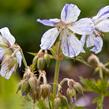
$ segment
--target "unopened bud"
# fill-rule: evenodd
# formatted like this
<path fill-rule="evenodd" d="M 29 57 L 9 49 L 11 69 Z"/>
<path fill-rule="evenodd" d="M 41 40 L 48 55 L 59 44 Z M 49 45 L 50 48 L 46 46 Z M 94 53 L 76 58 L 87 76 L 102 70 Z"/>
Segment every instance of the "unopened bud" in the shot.
<path fill-rule="evenodd" d="M 44 99 L 50 95 L 51 89 L 51 85 L 47 84 L 42 84 L 41 86 L 40 84 L 40 89 L 41 95 Z"/>
<path fill-rule="evenodd" d="M 61 104 L 61 100 L 60 97 L 56 97 L 54 100 L 54 109 L 58 109 Z"/>
<path fill-rule="evenodd" d="M 40 99 L 41 95 L 39 86 L 36 86 L 38 87 L 34 90 L 31 90 L 30 92 L 30 96 L 31 96 L 35 104 L 35 101 Z"/>
<path fill-rule="evenodd" d="M 50 58 L 49 54 L 45 53 L 44 56 L 45 62 L 46 60 L 47 68 L 49 66 L 50 62 Z"/>
<path fill-rule="evenodd" d="M 63 96 L 60 96 L 61 101 L 61 105 L 67 107 L 68 105 L 68 101 L 66 97 L 62 95 Z"/>
<path fill-rule="evenodd" d="M 22 78 L 27 80 L 31 77 L 35 75 L 31 72 L 31 71 L 29 67 L 28 68 L 27 67 L 23 76 L 24 77 Z"/>
<path fill-rule="evenodd" d="M 76 82 L 74 84 L 75 91 L 76 90 L 81 93 L 83 93 L 83 88 L 80 83 Z"/>
<path fill-rule="evenodd" d="M 32 64 L 36 65 L 37 64 L 38 56 L 35 56 L 33 59 L 33 60 Z"/>
<path fill-rule="evenodd" d="M 38 58 L 37 64 L 37 68 L 40 70 L 43 70 L 45 67 L 46 63 L 44 58 L 43 57 L 39 57 L 41 58 Z"/>
<path fill-rule="evenodd" d="M 96 55 L 92 54 L 91 54 L 88 59 L 88 62 L 91 66 L 92 64 L 92 67 L 96 68 L 99 64 L 100 63 L 99 59 Z"/>
<path fill-rule="evenodd" d="M 35 76 L 31 76 L 33 77 L 30 77 L 28 81 L 30 86 L 33 91 L 35 91 L 37 87 L 38 83 L 37 85 L 37 78 Z"/>
<path fill-rule="evenodd" d="M 21 89 L 22 85 L 24 81 L 25 80 L 21 80 L 21 81 L 18 85 L 18 87 L 16 93 L 18 93 Z"/>
<path fill-rule="evenodd" d="M 25 96 L 29 93 L 30 87 L 28 81 L 24 80 L 26 81 L 23 81 L 21 89 L 22 95 Z"/>
<path fill-rule="evenodd" d="M 74 88 L 68 88 L 66 92 L 67 96 L 70 98 L 75 97 L 76 96 L 76 92 Z"/>

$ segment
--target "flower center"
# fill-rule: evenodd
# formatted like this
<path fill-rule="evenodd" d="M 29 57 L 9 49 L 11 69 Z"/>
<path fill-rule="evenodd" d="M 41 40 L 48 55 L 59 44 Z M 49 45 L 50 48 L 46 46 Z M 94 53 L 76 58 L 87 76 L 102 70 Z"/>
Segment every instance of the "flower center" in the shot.
<path fill-rule="evenodd" d="M 66 29 L 68 24 L 67 24 L 62 21 L 61 21 L 55 26 L 60 30 Z"/>

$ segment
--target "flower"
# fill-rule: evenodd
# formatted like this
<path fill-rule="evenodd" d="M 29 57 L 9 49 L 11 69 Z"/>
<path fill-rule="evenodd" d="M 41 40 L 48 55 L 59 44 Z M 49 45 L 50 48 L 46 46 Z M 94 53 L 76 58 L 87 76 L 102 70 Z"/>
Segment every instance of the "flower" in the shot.
<path fill-rule="evenodd" d="M 89 47 L 93 47 L 91 49 L 91 51 L 97 54 L 98 53 L 102 50 L 103 42 L 102 38 L 101 35 L 102 37 L 102 32 L 109 32 L 109 18 L 108 20 L 109 16 L 109 6 L 106 6 L 101 9 L 99 11 L 96 16 L 92 17 L 92 19 L 90 20 L 92 20 L 94 25 L 92 34 L 87 35 L 89 36 L 84 35 L 82 36 L 81 41 L 83 44 L 84 45 L 86 41 L 86 45 L 89 49 Z"/>
<path fill-rule="evenodd" d="M 55 42 L 59 35 L 61 42 L 61 48 L 64 55 L 70 57 L 74 57 L 78 55 L 79 55 L 79 53 L 83 51 L 83 47 L 81 43 L 76 36 L 75 33 L 82 35 L 83 34 L 87 34 L 91 33 L 92 29 L 93 22 L 89 19 L 91 18 L 86 18 L 80 19 L 78 22 L 77 20 L 80 13 L 80 10 L 76 5 L 72 4 L 66 4 L 63 8 L 61 12 L 61 19 L 56 19 L 58 18 L 52 19 L 48 19 L 50 20 L 44 19 L 45 20 L 38 19 L 36 20 L 44 25 L 53 27 L 55 28 L 50 29 L 43 34 L 41 41 L 41 46 L 40 44 L 41 49 L 46 50 L 50 49 Z"/>
<path fill-rule="evenodd" d="M 20 68 L 22 60 L 22 55 L 20 49 L 20 47 L 16 44 L 15 43 L 15 39 L 11 34 L 8 28 L 7 27 L 3 27 L 5 28 L 0 29 L 0 60 L 2 61 L 1 63 L 1 67 L 0 74 L 1 76 L 7 78 L 5 79 L 9 79 L 12 74 L 16 69 L 19 64 L 19 66 Z"/>

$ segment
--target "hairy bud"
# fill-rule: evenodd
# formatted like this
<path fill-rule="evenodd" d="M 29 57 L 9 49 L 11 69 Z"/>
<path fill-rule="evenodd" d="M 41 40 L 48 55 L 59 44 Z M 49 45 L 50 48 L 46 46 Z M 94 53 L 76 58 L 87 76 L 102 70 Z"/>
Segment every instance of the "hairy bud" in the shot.
<path fill-rule="evenodd" d="M 40 89 L 41 95 L 44 99 L 50 95 L 51 89 L 51 85 L 47 84 L 42 84 L 41 86 L 40 84 Z"/>
<path fill-rule="evenodd" d="M 92 64 L 92 67 L 96 68 L 99 64 L 100 63 L 99 59 L 96 55 L 92 54 L 91 54 L 88 59 L 88 62 L 91 66 Z"/>
<path fill-rule="evenodd" d="M 37 82 L 37 78 L 35 76 L 31 76 L 33 77 L 30 77 L 28 81 L 30 86 L 33 91 L 36 90 L 38 83 Z"/>
<path fill-rule="evenodd" d="M 74 88 L 68 88 L 66 92 L 67 96 L 70 98 L 75 97 L 76 96 L 76 92 Z"/>
<path fill-rule="evenodd" d="M 46 63 L 44 58 L 43 57 L 39 57 L 41 58 L 38 58 L 37 64 L 37 68 L 40 70 L 43 70 L 45 67 Z"/>
<path fill-rule="evenodd" d="M 61 104 L 61 98 L 57 96 L 54 100 L 54 108 L 57 109 L 58 109 Z"/>
<path fill-rule="evenodd" d="M 45 53 L 44 56 L 45 61 L 47 65 L 47 68 L 49 66 L 50 62 L 50 58 L 49 54 Z"/>
<path fill-rule="evenodd" d="M 29 84 L 27 80 L 25 80 L 22 82 L 21 91 L 22 95 L 25 96 L 29 93 L 30 88 Z"/>

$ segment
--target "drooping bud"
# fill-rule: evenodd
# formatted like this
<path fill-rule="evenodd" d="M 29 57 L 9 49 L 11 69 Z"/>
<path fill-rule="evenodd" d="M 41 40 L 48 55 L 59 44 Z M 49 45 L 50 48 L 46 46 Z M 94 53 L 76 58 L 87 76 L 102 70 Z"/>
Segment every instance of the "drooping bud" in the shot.
<path fill-rule="evenodd" d="M 27 79 L 27 80 L 31 77 L 35 75 L 31 72 L 31 71 L 29 67 L 27 67 L 23 76 L 23 79 Z"/>
<path fill-rule="evenodd" d="M 29 93 L 30 89 L 30 88 L 29 84 L 27 80 L 24 80 L 22 83 L 21 92 L 23 96 L 25 96 Z"/>
<path fill-rule="evenodd" d="M 35 76 L 31 76 L 33 77 L 30 77 L 28 81 L 30 86 L 33 91 L 35 91 L 37 88 L 38 83 L 37 82 L 37 78 Z"/>
<path fill-rule="evenodd" d="M 57 96 L 54 100 L 54 108 L 57 109 L 58 109 L 61 104 L 61 98 Z"/>
<path fill-rule="evenodd" d="M 39 57 L 41 58 L 38 58 L 37 63 L 37 67 L 39 70 L 43 70 L 45 67 L 46 63 L 44 58 L 43 57 Z"/>
<path fill-rule="evenodd" d="M 83 93 L 83 88 L 81 84 L 77 82 L 75 82 L 74 85 L 75 91 L 76 89 L 79 93 Z"/>
<path fill-rule="evenodd" d="M 92 54 L 91 54 L 88 59 L 88 63 L 91 65 L 92 65 L 93 68 L 96 68 L 99 64 L 100 63 L 99 59 L 96 55 Z"/>
<path fill-rule="evenodd" d="M 41 86 L 40 84 L 40 89 L 41 95 L 44 99 L 48 97 L 50 95 L 51 89 L 51 85 L 47 84 L 42 84 Z"/>
<path fill-rule="evenodd" d="M 76 97 L 76 90 L 73 88 L 68 88 L 66 92 L 66 93 L 69 98 Z"/>
<path fill-rule="evenodd" d="M 61 102 L 61 106 L 66 107 L 68 106 L 68 101 L 66 97 L 62 95 L 60 96 Z"/>

